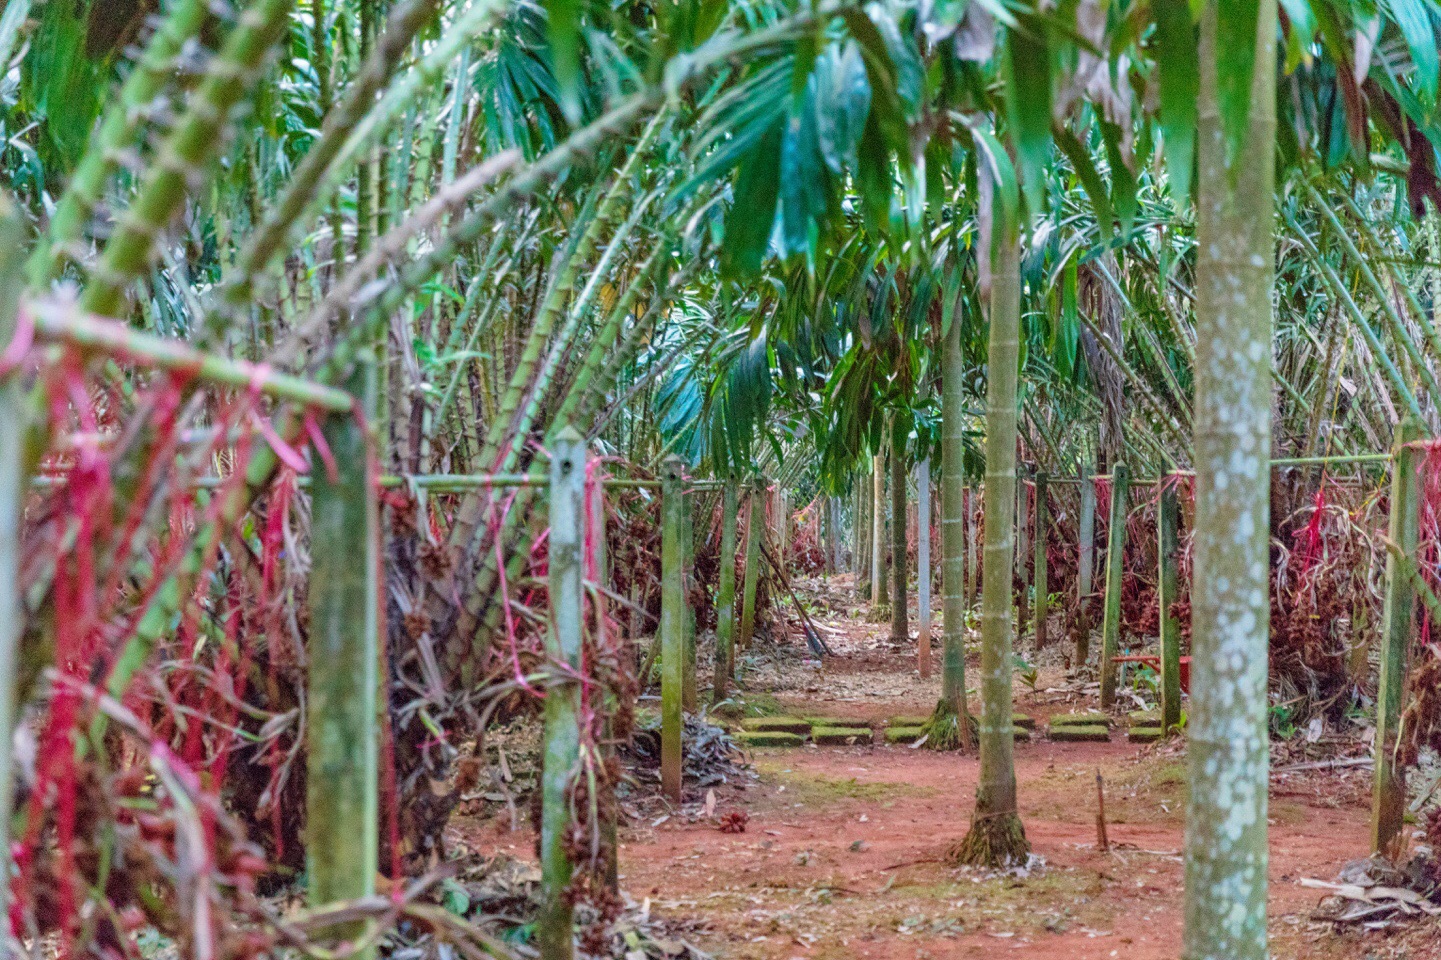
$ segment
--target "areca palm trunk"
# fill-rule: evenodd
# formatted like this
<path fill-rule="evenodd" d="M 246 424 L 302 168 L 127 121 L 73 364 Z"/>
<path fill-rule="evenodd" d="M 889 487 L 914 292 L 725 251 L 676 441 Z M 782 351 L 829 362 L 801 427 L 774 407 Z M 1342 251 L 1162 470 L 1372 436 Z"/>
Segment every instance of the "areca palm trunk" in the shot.
<path fill-rule="evenodd" d="M 891 475 L 891 545 L 892 549 L 891 582 L 892 603 L 891 638 L 893 642 L 902 643 L 908 641 L 907 582 L 908 577 L 907 546 L 905 446 L 906 432 L 900 417 L 895 417 L 892 424 Z"/>
<path fill-rule="evenodd" d="M 1271 440 L 1271 359 L 1274 193 L 1276 0 L 1233 6 L 1207 0 L 1201 22 L 1196 292 L 1196 379 L 1195 422 L 1196 516 L 1194 537 L 1192 710 L 1188 722 L 1189 797 L 1187 807 L 1185 930 L 1182 955 L 1189 960 L 1265 960 L 1266 952 L 1268 750 L 1266 736 L 1268 617 L 1269 455 Z M 1255 48 L 1244 135 L 1228 139 L 1222 113 L 1222 62 L 1239 34 Z M 1226 22 L 1246 9 L 1255 23 Z"/>
<path fill-rule="evenodd" d="M 1020 294 L 1018 225 L 1013 217 L 1000 215 L 996 216 L 989 332 L 985 501 L 985 536 L 982 579 L 982 713 L 980 725 L 980 770 L 975 811 L 968 834 L 948 851 L 951 861 L 984 866 L 1002 866 L 1024 861 L 1031 849 L 1017 811 L 1017 789 L 1013 752 L 1011 664 L 1014 631 L 1011 583 L 1015 549 L 1016 464 Z"/>
<path fill-rule="evenodd" d="M 881 455 L 874 455 L 872 463 L 872 515 L 871 574 L 874 601 L 872 610 L 879 610 L 889 603 L 885 558 L 885 503 L 884 499 L 885 477 L 885 458 Z"/>
<path fill-rule="evenodd" d="M 943 627 L 942 693 L 927 728 L 926 745 L 934 749 L 953 749 L 971 746 L 971 725 L 967 707 L 964 650 L 964 634 L 968 592 L 965 567 L 966 529 L 963 416 L 964 412 L 963 384 L 964 369 L 961 340 L 961 320 L 958 314 L 953 316 L 944 338 L 942 401 L 943 405 L 941 519 L 942 541 L 942 605 Z"/>
<path fill-rule="evenodd" d="M 734 674 L 734 656 L 736 561 L 737 523 L 739 508 L 739 483 L 734 479 L 726 479 L 723 498 L 719 581 L 717 599 L 716 649 L 713 688 L 713 702 L 719 702 L 726 697 L 728 685 Z"/>

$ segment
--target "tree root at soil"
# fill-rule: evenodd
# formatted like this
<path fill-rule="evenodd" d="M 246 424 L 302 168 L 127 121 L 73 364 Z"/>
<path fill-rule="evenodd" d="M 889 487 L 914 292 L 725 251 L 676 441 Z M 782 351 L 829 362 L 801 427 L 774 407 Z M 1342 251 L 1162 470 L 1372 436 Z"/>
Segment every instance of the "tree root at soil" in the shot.
<path fill-rule="evenodd" d="M 943 697 L 938 702 L 933 714 L 923 728 L 925 739 L 923 744 L 925 748 L 940 751 L 951 751 L 970 748 L 975 742 L 976 720 L 966 715 L 964 728 L 961 722 L 961 717 L 950 700 Z"/>
<path fill-rule="evenodd" d="M 1031 850 L 1021 821 L 1017 813 L 988 814 L 978 811 L 973 817 L 969 833 L 947 850 L 946 861 L 953 865 L 966 865 L 993 868 L 1002 868 L 1024 865 Z"/>

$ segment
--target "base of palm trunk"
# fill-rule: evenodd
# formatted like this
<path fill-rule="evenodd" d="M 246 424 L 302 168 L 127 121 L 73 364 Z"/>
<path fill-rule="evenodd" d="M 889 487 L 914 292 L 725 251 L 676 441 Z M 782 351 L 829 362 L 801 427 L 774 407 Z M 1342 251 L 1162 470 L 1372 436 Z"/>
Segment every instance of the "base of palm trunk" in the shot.
<path fill-rule="evenodd" d="M 969 717 L 962 718 L 950 700 L 943 698 L 938 701 L 936 708 L 924 727 L 926 739 L 922 746 L 928 749 L 943 751 L 967 749 L 974 743 L 974 721 Z"/>
<path fill-rule="evenodd" d="M 967 835 L 948 849 L 945 859 L 953 865 L 966 865 L 993 868 L 1003 868 L 1025 864 L 1031 850 L 1021 821 L 1017 813 L 983 814 L 977 811 Z"/>

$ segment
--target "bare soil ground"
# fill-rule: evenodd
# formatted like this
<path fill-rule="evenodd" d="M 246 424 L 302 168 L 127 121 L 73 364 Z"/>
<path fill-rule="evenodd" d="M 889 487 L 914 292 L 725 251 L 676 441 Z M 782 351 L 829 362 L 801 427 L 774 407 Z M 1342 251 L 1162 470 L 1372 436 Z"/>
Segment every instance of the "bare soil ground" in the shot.
<path fill-rule="evenodd" d="M 1109 743 L 1054 743 L 1041 736 L 1015 749 L 1022 817 L 1037 860 L 1029 870 L 999 876 L 944 865 L 944 849 L 966 829 L 976 784 L 975 754 L 945 754 L 902 746 L 814 747 L 753 751 L 758 781 L 717 787 L 713 815 L 706 816 L 702 789 L 681 810 L 648 817 L 622 830 L 621 886 L 658 915 L 690 921 L 693 943 L 719 957 L 747 960 L 1020 957 L 1035 958 L 1169 960 L 1180 957 L 1185 783 L 1184 744 L 1138 746 L 1125 742 L 1123 717 Z M 1344 863 L 1368 854 L 1369 768 L 1343 767 L 1283 771 L 1273 775 L 1270 810 L 1272 955 L 1278 959 L 1441 958 L 1441 926 L 1434 920 L 1415 921 L 1383 931 L 1342 930 L 1313 916 L 1324 892 L 1301 886 L 1303 877 L 1331 881 Z M 939 692 L 939 676 L 919 680 L 913 652 L 886 644 L 887 625 L 867 623 L 834 587 L 814 594 L 815 614 L 837 656 L 815 666 L 791 650 L 753 665 L 746 687 L 795 715 L 841 717 L 877 723 L 900 714 L 928 713 Z M 1060 663 L 1042 665 L 1034 686 L 1017 682 L 1016 709 L 1035 717 L 1040 731 L 1051 714 L 1096 707 L 1087 691 L 1066 688 Z M 463 819 L 456 825 L 467 844 L 528 854 L 531 835 L 511 832 L 508 817 L 482 823 Z M 1110 852 L 1097 850 L 1097 773 L 1104 784 Z M 720 833 L 716 819 L 738 808 L 749 814 L 745 833 Z"/>

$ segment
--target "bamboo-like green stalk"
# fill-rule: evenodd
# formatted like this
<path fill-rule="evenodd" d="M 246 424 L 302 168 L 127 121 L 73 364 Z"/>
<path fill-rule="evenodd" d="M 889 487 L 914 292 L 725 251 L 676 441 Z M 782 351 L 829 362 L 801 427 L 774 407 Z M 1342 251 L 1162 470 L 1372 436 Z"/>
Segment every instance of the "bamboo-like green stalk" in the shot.
<path fill-rule="evenodd" d="M 963 551 L 965 584 L 964 591 L 963 613 L 971 609 L 976 599 L 980 569 L 978 535 L 978 518 L 975 508 L 976 497 L 983 492 L 972 487 L 965 487 L 963 508 L 965 541 Z"/>
<path fill-rule="evenodd" d="M 587 535 L 593 545 L 597 580 L 588 587 L 592 611 L 591 621 L 597 628 L 609 622 L 608 595 L 610 585 L 604 481 L 590 483 L 586 490 L 589 525 Z M 618 894 L 619 869 L 618 862 L 618 804 L 598 804 L 603 859 L 603 878 L 606 889 Z M 609 690 L 605 696 L 602 741 L 598 746 L 604 763 L 608 764 L 616 753 L 616 736 L 614 722 L 617 704 L 614 690 Z"/>
<path fill-rule="evenodd" d="M 115 172 L 121 152 L 135 140 L 145 109 L 161 94 L 174 68 L 175 60 L 188 40 L 197 34 L 205 16 L 206 4 L 201 0 L 178 0 L 168 11 L 98 127 L 94 131 L 89 145 L 72 173 L 50 219 L 49 228 L 31 254 L 27 265 L 31 287 L 39 290 L 56 277 L 69 254 L 68 248 L 82 237 L 86 225 L 101 198 L 110 176 Z"/>
<path fill-rule="evenodd" d="M 892 612 L 891 621 L 891 641 L 904 645 L 909 639 L 907 600 L 908 562 L 907 552 L 906 455 L 906 435 L 899 416 L 892 421 L 891 438 L 891 542 L 892 552 L 891 575 Z"/>
<path fill-rule="evenodd" d="M 1089 658 L 1090 624 L 1087 613 L 1090 608 L 1089 599 L 1093 591 L 1095 543 L 1096 494 L 1091 464 L 1089 460 L 1082 464 L 1080 472 L 1078 535 L 1078 559 L 1077 602 L 1080 615 L 1084 621 L 1075 632 L 1072 668 L 1079 672 L 1085 667 Z"/>
<path fill-rule="evenodd" d="M 1269 613 L 1269 470 L 1272 412 L 1272 291 L 1274 276 L 1277 0 L 1233 8 L 1217 0 L 1205 0 L 1201 18 L 1196 267 L 1195 272 L 1197 350 L 1194 453 L 1196 503 L 1193 547 L 1191 708 L 1187 723 L 1188 783 L 1183 960 L 1264 960 L 1266 956 L 1268 746 L 1266 732 Z M 1234 49 L 1221 50 L 1222 43 L 1255 43 L 1250 92 L 1240 99 L 1246 125 L 1239 136 L 1228 137 L 1223 122 L 1220 71 L 1229 68 Z M 1221 41 L 1220 19 L 1240 17 L 1245 10 L 1255 22 L 1228 23 L 1229 39 Z"/>
<path fill-rule="evenodd" d="M 1035 591 L 1033 636 L 1036 651 L 1040 650 L 1047 644 L 1048 586 L 1047 529 L 1049 525 L 1048 500 L 1048 474 L 1040 470 L 1035 478 L 1036 501 L 1034 527 L 1034 553 L 1033 562 Z"/>
<path fill-rule="evenodd" d="M 661 777 L 663 794 L 674 803 L 681 803 L 682 775 L 682 737 L 683 719 L 682 704 L 685 658 L 682 523 L 683 465 L 679 457 L 671 456 L 665 461 L 662 472 L 662 607 L 659 630 L 662 667 L 661 744 Z M 753 574 L 749 563 L 746 574 L 748 587 Z"/>
<path fill-rule="evenodd" d="M 1100 702 L 1102 709 L 1111 709 L 1115 702 L 1117 677 L 1117 665 L 1114 658 L 1118 655 L 1126 526 L 1129 509 L 1129 471 L 1125 462 L 1116 462 L 1112 468 L 1110 509 L 1108 521 L 1107 568 L 1100 670 Z"/>
<path fill-rule="evenodd" d="M 1427 310 L 1423 308 L 1410 284 L 1399 276 L 1395 262 L 1385 256 L 1385 249 L 1370 219 L 1366 217 L 1349 194 L 1341 192 L 1339 196 L 1368 240 L 1378 259 L 1385 263 L 1396 287 L 1407 302 L 1411 312 L 1422 329 L 1433 355 L 1441 357 L 1441 334 L 1433 322 Z M 1434 224 L 1435 212 L 1428 219 Z"/>
<path fill-rule="evenodd" d="M 223 145 L 231 114 L 258 78 L 268 55 L 287 28 L 291 0 L 257 0 L 240 13 L 239 18 L 210 64 L 187 109 L 157 151 L 133 201 L 122 214 L 102 253 L 82 296 L 81 306 L 89 312 L 110 316 L 119 312 L 127 287 L 149 268 L 156 242 L 186 201 L 196 172 L 207 168 Z"/>
<path fill-rule="evenodd" d="M 1178 491 L 1174 482 L 1166 482 L 1161 487 L 1157 513 L 1158 535 L 1158 601 L 1160 626 L 1161 672 L 1161 703 L 1162 731 L 1168 735 L 1180 724 L 1181 702 L 1180 663 L 1180 623 L 1172 608 L 1179 599 L 1178 555 L 1179 551 L 1178 523 L 1179 515 Z M 1179 475 L 1172 473 L 1172 480 Z"/>
<path fill-rule="evenodd" d="M 575 869 L 567 849 L 573 820 L 571 794 L 580 759 L 581 688 L 573 673 L 581 668 L 584 591 L 582 553 L 584 540 L 586 451 L 583 435 L 567 425 L 554 438 L 550 471 L 550 508 L 548 546 L 548 573 L 550 620 L 545 643 L 547 659 L 570 668 L 571 673 L 556 673 L 546 690 L 539 856 L 542 876 L 542 905 L 535 929 L 542 960 L 569 960 L 573 955 L 573 900 L 565 894 Z"/>
<path fill-rule="evenodd" d="M 378 861 L 378 734 L 380 569 L 377 493 L 369 481 L 369 444 L 359 418 L 344 414 L 328 417 L 322 429 L 337 466 L 335 479 L 320 469 L 312 485 L 307 706 L 307 781 L 306 850 L 309 901 L 314 907 L 373 895 Z M 352 379 L 352 386 L 363 389 L 368 374 L 361 368 Z"/>
<path fill-rule="evenodd" d="M 1011 571 L 1014 566 L 1015 541 L 1014 510 L 1016 499 L 1017 396 L 1020 326 L 1019 226 L 1016 217 L 992 206 L 994 239 L 988 356 L 985 507 L 985 542 L 982 607 L 980 766 L 975 809 L 968 834 L 951 849 L 950 858 L 957 862 L 995 867 L 1024 862 L 1031 849 L 1018 814 L 1012 719 L 1012 654 L 1015 625 L 1012 619 Z"/>
<path fill-rule="evenodd" d="M 1416 590 L 1394 554 L 1388 554 L 1382 622 L 1376 729 L 1374 741 L 1374 778 L 1372 832 L 1372 852 L 1388 856 L 1397 854 L 1396 845 L 1403 826 L 1406 800 L 1405 769 L 1396 759 L 1402 707 L 1414 628 Z M 1402 556 L 1414 557 L 1419 549 L 1420 450 L 1407 446 L 1422 437 L 1421 425 L 1410 416 L 1398 428 L 1391 486 L 1388 540 L 1397 547 Z"/>
<path fill-rule="evenodd" d="M 858 601 L 869 601 L 872 595 L 873 527 L 871 516 L 872 504 L 872 483 L 870 469 L 872 462 L 870 458 L 866 458 L 867 469 L 855 476 L 855 505 L 856 551 L 853 560 L 856 571 L 856 596 Z"/>
<path fill-rule="evenodd" d="M 17 665 L 25 618 L 20 575 L 22 523 L 26 494 L 26 434 L 28 417 L 24 386 L 13 376 L 0 377 L 0 876 L 10 877 L 10 819 L 13 795 L 12 749 L 17 711 Z M 0 344 L 11 344 L 18 326 L 19 297 L 23 284 L 23 223 L 7 191 L 0 190 Z M 0 935 L 0 949 L 7 955 L 22 956 L 19 944 L 12 943 L 8 921 Z M 10 883 L 0 883 L 0 917 L 9 917 Z"/>
<path fill-rule="evenodd" d="M 964 470 L 964 366 L 961 315 L 956 310 L 945 333 L 942 346 L 942 467 L 941 512 L 942 558 L 942 693 L 926 727 L 926 745 L 933 749 L 969 748 L 972 743 L 972 725 L 966 697 L 965 622 L 969 596 L 966 572 L 967 504 Z"/>
<path fill-rule="evenodd" d="M 1314 265 L 1360 332 L 1380 366 L 1387 380 L 1410 412 L 1419 419 L 1423 416 L 1419 403 L 1393 360 L 1386 351 L 1377 334 L 1338 275 L 1291 213 L 1286 212 L 1284 216 L 1295 237 L 1309 256 L 1310 262 Z"/>
<path fill-rule="evenodd" d="M 743 651 L 749 648 L 753 638 L 756 615 L 757 590 L 760 562 L 761 539 L 764 535 L 763 485 L 758 482 L 751 486 L 747 496 L 748 506 L 747 533 L 745 563 L 743 574 L 742 607 L 740 626 L 736 644 L 738 650 Z"/>
<path fill-rule="evenodd" d="M 931 603 L 932 569 L 930 551 L 931 526 L 930 467 L 930 458 L 920 458 L 916 464 L 917 502 L 917 534 L 918 556 L 917 582 L 918 600 L 918 663 L 921 680 L 929 679 L 931 671 L 931 640 L 932 618 Z"/>
<path fill-rule="evenodd" d="M 1348 231 L 1331 208 L 1313 185 L 1307 184 L 1307 194 L 1313 205 L 1321 211 L 1324 223 L 1328 226 L 1333 237 L 1340 245 L 1372 292 L 1388 324 L 1393 340 L 1407 355 L 1423 381 L 1423 385 L 1432 396 L 1441 395 L 1441 387 L 1399 314 L 1390 296 L 1371 267 L 1368 258 L 1362 255 Z"/>
<path fill-rule="evenodd" d="M 733 642 L 735 630 L 735 622 L 737 525 L 739 508 L 739 484 L 732 478 L 726 480 L 723 495 L 719 578 L 717 598 L 716 652 L 713 685 L 713 703 L 725 700 L 729 683 L 734 676 L 735 662 Z"/>

